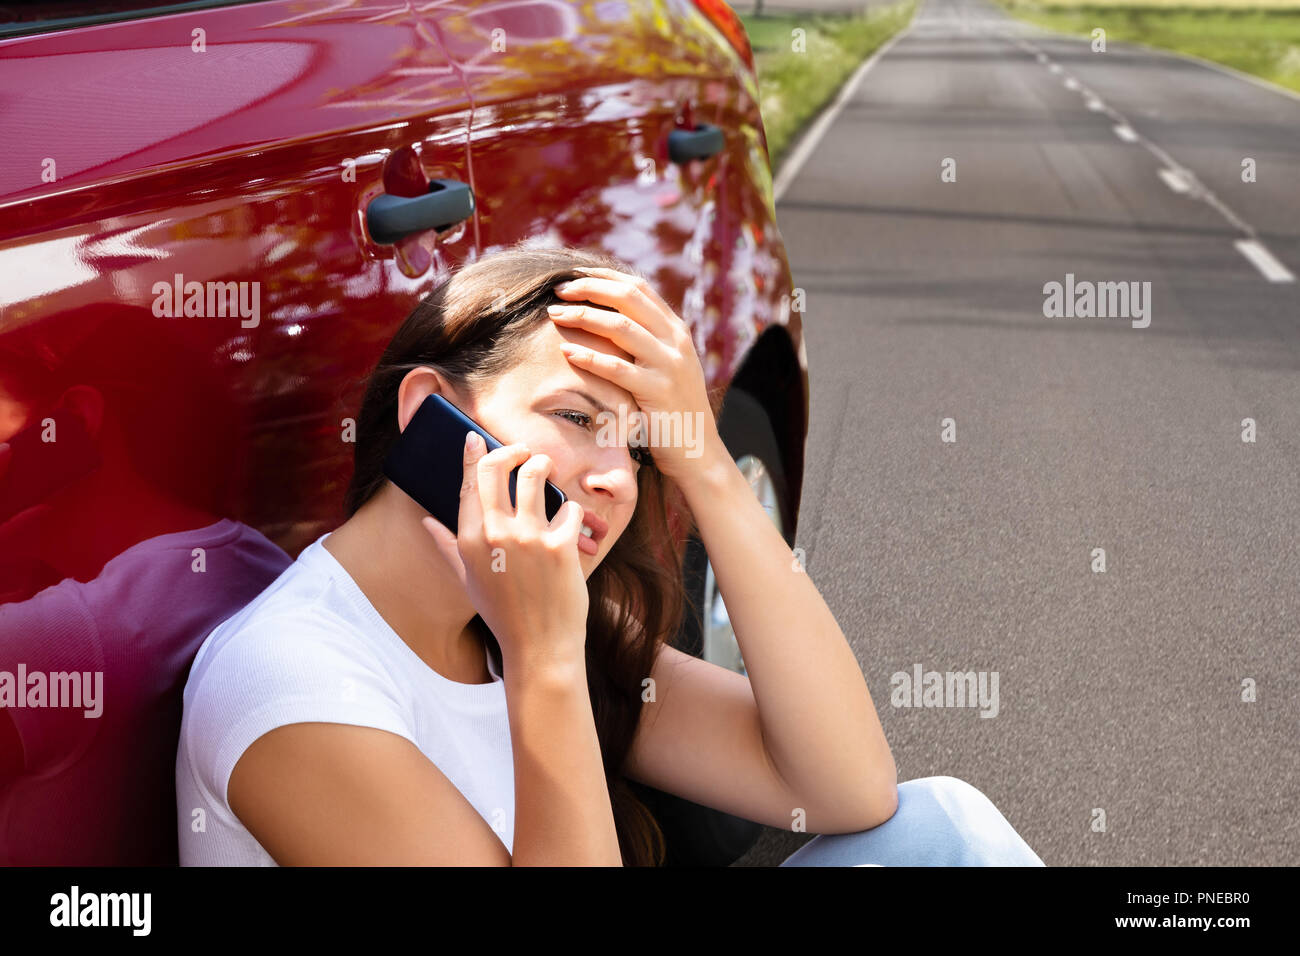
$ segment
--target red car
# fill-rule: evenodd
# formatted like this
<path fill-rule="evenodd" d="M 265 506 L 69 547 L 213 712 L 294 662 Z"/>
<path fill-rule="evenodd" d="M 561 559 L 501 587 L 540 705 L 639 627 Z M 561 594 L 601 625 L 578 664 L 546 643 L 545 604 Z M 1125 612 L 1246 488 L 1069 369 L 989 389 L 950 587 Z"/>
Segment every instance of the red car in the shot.
<path fill-rule="evenodd" d="M 800 317 L 773 206 L 771 175 L 751 53 L 742 26 L 723 0 L 573 3 L 568 0 L 463 0 L 423 5 L 381 0 L 151 3 L 70 1 L 0 6 L 0 443 L 0 569 L 0 675 L 36 667 L 44 651 L 72 670 L 100 659 L 103 640 L 144 640 L 127 619 L 107 623 L 71 599 L 43 604 L 41 598 L 101 580 L 113 560 L 146 540 L 224 518 L 254 528 L 290 556 L 338 524 L 353 453 L 345 434 L 366 376 L 405 315 L 456 266 L 523 239 L 606 251 L 639 268 L 690 325 L 710 384 L 721 401 L 720 431 L 789 542 L 794 543 L 807 425 L 808 383 Z M 39 854 L 48 833 L 70 825 L 25 783 L 36 759 L 71 774 L 90 746 L 80 725 L 50 735 L 0 683 L 0 791 L 27 795 L 27 817 L 13 810 L 0 833 L 0 860 L 12 864 Z M 86 775 L 98 825 L 126 834 L 88 863 L 166 862 L 175 849 L 174 792 L 106 799 Z M 642 787 L 668 837 L 670 862 L 729 864 L 755 841 L 762 827 Z M 119 719 L 121 734 L 174 739 L 189 660 L 177 655 L 150 658 L 148 687 L 114 688 L 115 670 L 101 661 L 110 705 L 116 690 L 149 698 Z M 743 672 L 743 664 L 699 541 L 691 542 L 686 567 L 703 615 L 685 622 L 677 646 Z M 182 614 L 163 597 L 149 599 L 182 633 L 174 647 L 196 649 L 214 621 Z M 111 608 L 134 607 L 128 580 Z M 225 597 L 245 604 L 263 582 Z"/>

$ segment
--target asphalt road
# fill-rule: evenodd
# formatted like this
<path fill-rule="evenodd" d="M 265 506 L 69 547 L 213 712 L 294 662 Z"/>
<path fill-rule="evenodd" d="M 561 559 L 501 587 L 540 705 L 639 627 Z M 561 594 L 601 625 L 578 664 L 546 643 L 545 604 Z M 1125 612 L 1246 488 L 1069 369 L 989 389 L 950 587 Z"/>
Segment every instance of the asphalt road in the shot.
<path fill-rule="evenodd" d="M 1177 56 L 1111 42 L 1101 54 L 1082 41 L 1022 26 L 981 0 L 928 0 L 910 29 L 875 62 L 785 186 L 776 207 L 797 287 L 805 289 L 812 418 L 799 538 L 811 574 L 857 651 L 903 780 L 939 774 L 961 777 L 985 791 L 1048 865 L 1300 864 L 1300 314 L 1300 283 L 1268 279 L 1300 272 L 1300 100 Z M 1128 318 L 1044 317 L 1044 285 L 1069 275 L 1081 280 L 1150 282 L 1150 326 L 1136 329 Z M 973 707 L 893 707 L 891 674 L 923 670 L 999 673 L 999 713 L 986 719 Z M 777 863 L 809 837 L 771 830 L 739 865 Z M 1273 257 L 1256 265 L 1236 246 L 1251 239 Z M 1242 159 L 1256 160 L 1257 182 L 1242 183 Z M 956 182 L 940 181 L 943 159 L 956 160 Z M 944 418 L 954 419 L 956 442 L 940 440 Z M 1244 418 L 1256 421 L 1256 442 L 1242 442 Z M 1093 571 L 1093 549 L 1105 548 L 1106 571 Z M 1248 678 L 1257 700 L 1242 701 Z"/>

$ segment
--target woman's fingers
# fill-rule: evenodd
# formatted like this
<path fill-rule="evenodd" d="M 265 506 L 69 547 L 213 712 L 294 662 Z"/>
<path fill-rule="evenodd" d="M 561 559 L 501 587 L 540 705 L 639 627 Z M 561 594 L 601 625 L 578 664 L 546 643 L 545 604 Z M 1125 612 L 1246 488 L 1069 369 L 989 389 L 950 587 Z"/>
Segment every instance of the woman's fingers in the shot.
<path fill-rule="evenodd" d="M 647 370 L 605 352 L 588 348 L 574 343 L 565 342 L 560 345 L 560 349 L 567 358 L 577 366 L 593 373 L 619 386 L 634 396 L 644 394 L 646 382 L 645 375 Z"/>
<path fill-rule="evenodd" d="M 604 277 L 627 282 L 639 288 L 646 296 L 650 300 L 666 313 L 671 313 L 672 309 L 655 288 L 646 280 L 641 277 L 602 267 L 580 267 L 575 270 L 600 278 Z"/>
<path fill-rule="evenodd" d="M 550 520 L 545 516 L 544 493 L 544 483 L 553 466 L 552 461 L 548 456 L 539 453 L 528 458 L 520 468 L 516 488 L 517 515 L 521 520 L 525 520 L 539 532 L 545 528 Z"/>
<path fill-rule="evenodd" d="M 559 523 L 549 528 L 548 534 L 553 535 L 553 540 L 565 545 L 571 543 L 576 546 L 577 538 L 580 534 L 584 516 L 584 509 L 574 500 L 568 498 L 557 514 L 554 521 Z"/>
<path fill-rule="evenodd" d="M 485 448 L 482 438 L 473 432 L 468 432 L 464 448 L 463 465 L 463 479 L 460 494 L 457 537 L 467 540 L 480 535 L 483 523 L 483 512 L 479 489 L 478 462 L 484 456 Z"/>
<path fill-rule="evenodd" d="M 553 321 L 563 325 L 580 327 L 605 338 L 638 360 L 663 359 L 666 355 L 666 346 L 646 328 L 620 312 L 588 306 L 574 304 L 548 307 L 548 313 Z"/>
<path fill-rule="evenodd" d="M 503 446 L 482 456 L 477 462 L 477 475 L 480 488 L 480 499 L 483 511 L 483 528 L 488 538 L 495 538 L 501 533 L 500 522 L 504 518 L 514 513 L 509 494 L 509 472 L 529 456 L 528 449 L 521 443 Z"/>
<path fill-rule="evenodd" d="M 652 336 L 666 343 L 674 341 L 678 331 L 670 317 L 674 315 L 658 298 L 627 279 L 617 279 L 592 276 L 568 281 L 555 287 L 554 292 L 562 298 L 573 298 L 611 307 L 647 329 Z"/>

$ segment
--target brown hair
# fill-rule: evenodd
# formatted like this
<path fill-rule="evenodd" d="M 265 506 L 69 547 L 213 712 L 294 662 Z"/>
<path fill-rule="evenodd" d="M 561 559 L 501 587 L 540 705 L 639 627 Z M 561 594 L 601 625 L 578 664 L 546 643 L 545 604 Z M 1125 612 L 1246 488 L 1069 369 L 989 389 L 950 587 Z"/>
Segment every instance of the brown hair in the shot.
<path fill-rule="evenodd" d="M 527 247 L 517 244 L 465 266 L 428 293 L 398 329 L 369 377 L 357 421 L 354 472 L 343 503 L 350 517 L 386 483 L 381 463 L 399 434 L 397 390 L 408 371 L 423 366 L 436 367 L 457 390 L 474 396 L 528 357 L 533 333 L 548 321 L 546 306 L 564 301 L 552 291 L 555 284 L 581 276 L 574 267 L 604 267 L 643 277 L 639 272 L 611 256 L 569 247 Z M 588 579 L 589 597 L 586 648 L 588 687 L 624 865 L 663 865 L 666 849 L 662 831 L 652 814 L 634 794 L 622 772 L 640 717 L 642 681 L 650 675 L 657 649 L 680 625 L 686 601 L 678 536 L 694 533 L 695 525 L 678 487 L 647 463 L 638 469 L 638 505 L 629 525 Z M 480 616 L 470 622 L 500 662 L 500 647 Z M 674 532 L 668 516 L 675 512 L 680 527 Z"/>

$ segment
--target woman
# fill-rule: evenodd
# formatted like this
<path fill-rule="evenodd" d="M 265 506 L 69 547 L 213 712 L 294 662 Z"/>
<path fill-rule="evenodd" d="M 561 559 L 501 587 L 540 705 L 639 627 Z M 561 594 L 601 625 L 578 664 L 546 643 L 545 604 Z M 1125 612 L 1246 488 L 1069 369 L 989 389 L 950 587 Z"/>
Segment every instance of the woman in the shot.
<path fill-rule="evenodd" d="M 718 436 L 701 366 L 685 325 L 645 281 L 612 258 L 577 250 L 514 247 L 466 266 L 427 296 L 397 331 L 369 380 L 357 423 L 354 471 L 341 527 L 317 540 L 252 604 L 214 630 L 196 657 L 187 686 L 177 773 L 182 864 L 620 865 L 662 862 L 663 835 L 627 785 L 629 779 L 769 825 L 820 833 L 787 864 L 1041 863 L 985 797 L 963 782 L 942 776 L 896 785 L 895 765 L 857 660 L 823 600 L 761 508 Z M 437 391 L 507 445 L 491 453 L 466 443 L 458 538 L 384 477 L 382 459 L 425 397 Z M 730 610 L 749 678 L 668 647 L 684 608 L 681 568 L 667 516 L 670 503 L 699 530 Z M 668 442 L 653 424 L 672 412 L 704 424 L 698 442 Z M 542 490 L 549 477 L 570 499 L 551 522 L 545 519 Z M 518 466 L 517 511 L 510 505 L 506 478 Z"/>

